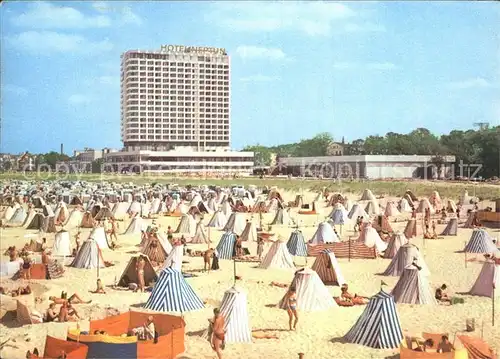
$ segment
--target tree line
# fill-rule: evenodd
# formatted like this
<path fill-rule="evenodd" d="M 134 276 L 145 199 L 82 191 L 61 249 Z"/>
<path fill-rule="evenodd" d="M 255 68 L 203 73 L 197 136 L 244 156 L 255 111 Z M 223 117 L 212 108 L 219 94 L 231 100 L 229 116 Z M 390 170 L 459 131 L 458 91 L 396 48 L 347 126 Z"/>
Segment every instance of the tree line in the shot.
<path fill-rule="evenodd" d="M 455 156 L 456 160 L 455 170 L 458 175 L 461 165 L 480 165 L 481 169 L 477 175 L 487 178 L 500 176 L 500 126 L 484 127 L 478 130 L 454 130 L 447 134 L 440 136 L 433 135 L 427 128 L 418 128 L 406 134 L 389 132 L 384 136 L 377 135 L 369 136 L 364 139 L 357 139 L 349 143 L 343 144 L 344 155 L 431 155 L 438 163 L 443 156 L 448 155 Z M 243 150 L 255 152 L 255 165 L 268 166 L 272 164 L 273 156 L 280 157 L 313 157 L 329 155 L 329 146 L 335 141 L 330 133 L 320 133 L 312 138 L 293 143 L 269 147 L 260 145 L 248 146 Z"/>

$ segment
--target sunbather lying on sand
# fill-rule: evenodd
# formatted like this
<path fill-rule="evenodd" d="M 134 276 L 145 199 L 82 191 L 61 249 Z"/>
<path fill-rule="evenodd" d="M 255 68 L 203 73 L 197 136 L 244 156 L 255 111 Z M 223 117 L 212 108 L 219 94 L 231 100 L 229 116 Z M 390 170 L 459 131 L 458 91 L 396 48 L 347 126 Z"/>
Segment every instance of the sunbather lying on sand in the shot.
<path fill-rule="evenodd" d="M 274 281 L 269 284 L 272 286 L 274 286 L 282 288 L 287 288 L 288 286 L 288 284 L 281 283 L 275 282 Z"/>
<path fill-rule="evenodd" d="M 367 297 L 359 296 L 356 294 L 352 295 L 348 290 L 348 284 L 343 284 L 341 287 L 341 296 L 339 302 L 340 302 L 347 305 L 345 306 L 349 306 L 348 303 L 352 303 L 354 305 L 363 305 L 367 304 L 369 300 Z"/>
<path fill-rule="evenodd" d="M 55 303 L 58 304 L 72 303 L 75 304 L 89 304 L 93 301 L 92 300 L 88 301 L 84 301 L 77 293 L 75 293 L 68 298 L 67 299 L 67 295 L 66 291 L 61 293 L 61 298 L 58 298 L 54 296 L 50 296 L 49 299 L 50 300 Z"/>

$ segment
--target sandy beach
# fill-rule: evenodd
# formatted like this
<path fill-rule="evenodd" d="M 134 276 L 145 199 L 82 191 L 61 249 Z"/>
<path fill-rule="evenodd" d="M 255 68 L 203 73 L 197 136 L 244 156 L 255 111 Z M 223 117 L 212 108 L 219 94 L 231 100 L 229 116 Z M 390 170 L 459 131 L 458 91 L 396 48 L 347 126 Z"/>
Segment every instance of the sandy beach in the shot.
<path fill-rule="evenodd" d="M 352 327 L 365 307 L 336 308 L 323 312 L 301 313 L 297 331 L 289 332 L 287 314 L 275 306 L 287 290 L 270 285 L 271 281 L 289 284 L 293 278 L 293 270 L 256 269 L 256 263 L 237 263 L 237 275 L 242 277 L 236 284 L 248 293 L 248 308 L 252 330 L 265 330 L 276 334 L 279 339 L 254 339 L 252 344 L 227 344 L 224 358 L 264 358 L 295 359 L 302 351 L 306 359 L 339 358 L 384 358 L 398 353 L 398 350 L 377 350 L 342 342 L 341 337 Z M 500 308 L 496 312 L 496 327 L 492 327 L 492 299 L 462 295 L 466 303 L 451 306 L 397 305 L 402 329 L 417 335 L 422 332 L 449 333 L 452 341 L 455 333 L 464 331 L 466 319 L 475 318 L 476 330 L 472 335 L 481 336 L 496 350 L 500 350 Z M 85 299 L 93 299 L 90 305 L 78 304 L 77 308 L 84 319 L 80 324 L 81 328 L 88 328 L 88 319 L 99 319 L 105 317 L 107 308 L 114 308 L 122 312 L 145 303 L 149 295 L 106 288 L 107 294 L 92 294 L 97 276 L 96 270 L 87 270 L 66 267 L 64 276 L 60 279 L 31 281 L 35 294 L 45 299 L 37 308 L 41 313 L 47 309 L 49 295 L 58 295 L 64 290 L 71 294 L 75 292 Z M 225 291 L 233 285 L 233 261 L 220 260 L 220 270 L 207 273 L 198 272 L 203 266 L 203 258 L 184 256 L 183 272 L 195 271 L 196 277 L 186 279 L 206 305 L 205 309 L 183 315 L 186 322 L 186 353 L 181 358 L 202 359 L 215 357 L 208 342 L 200 337 L 214 308 L 219 304 Z M 470 237 L 472 230 L 459 227 L 458 236 L 434 240 L 414 239 L 410 241 L 419 247 L 431 272 L 430 279 L 432 290 L 446 282 L 451 293 L 468 292 L 481 269 L 482 262 L 468 262 L 465 267 L 464 254 L 458 253 Z M 3 349 L 1 356 L 8 359 L 24 358 L 26 351 L 37 347 L 42 350 L 46 334 L 64 339 L 68 328 L 77 323 L 46 323 L 20 327 L 7 314 L 0 325 L 0 343 L 11 337 L 12 342 Z M 370 296 L 380 291 L 380 281 L 387 283 L 385 291 L 391 291 L 399 277 L 378 276 L 388 265 L 389 259 L 342 259 L 338 260 L 351 292 Z M 119 235 L 119 249 L 103 251 L 104 260 L 112 262 L 114 266 L 100 270 L 100 277 L 106 286 L 112 286 L 122 273 L 132 253 L 139 250 L 140 234 L 134 235 Z M 297 215 L 297 209 L 292 209 L 292 218 L 298 219 L 306 241 L 311 238 L 318 224 L 332 209 L 322 202 L 319 215 Z M 2 253 L 12 244 L 19 248 L 30 240 L 23 235 L 37 232 L 16 228 L 1 229 L 0 249 Z M 160 217 L 156 220 L 162 230 L 177 226 L 179 218 Z M 286 241 L 293 228 L 273 226 L 274 239 L 280 236 Z M 2 295 L 2 315 L 15 308 L 15 301 Z M 3 277 L 1 286 L 11 288 L 26 284 L 21 280 L 16 281 Z M 343 227 L 343 239 L 354 236 L 352 223 Z M 210 236 L 214 249 L 222 232 L 211 229 Z M 207 249 L 206 243 L 187 246 L 195 251 Z M 393 230 L 403 230 L 405 221 L 395 223 L 391 220 Z M 341 288 L 328 286 L 331 296 L 338 296 Z M 296 193 L 281 192 L 285 200 L 293 200 Z M 256 243 L 245 243 L 252 255 L 256 253 Z M 40 236 L 46 237 L 50 248 L 54 240 L 54 233 Z M 129 220 L 120 223 L 119 233 L 123 233 L 129 224 Z M 264 225 L 272 220 L 274 213 L 264 214 Z M 316 193 L 306 193 L 306 202 L 311 202 Z M 82 229 L 82 240 L 87 237 L 91 229 Z M 400 198 L 383 198 L 378 201 L 383 205 L 389 200 L 396 200 Z M 500 234 L 498 230 L 487 230 L 496 239 Z M 295 258 L 296 265 L 304 265 L 304 258 Z M 311 257 L 307 259 L 307 266 L 311 266 L 315 260 Z M 361 195 L 351 195 L 352 201 L 358 201 Z M 437 234 L 446 226 L 437 224 Z M 78 229 L 71 229 L 72 243 L 75 234 Z M 258 224 L 258 215 L 253 215 L 253 220 Z M 270 248 L 268 243 L 263 254 Z"/>

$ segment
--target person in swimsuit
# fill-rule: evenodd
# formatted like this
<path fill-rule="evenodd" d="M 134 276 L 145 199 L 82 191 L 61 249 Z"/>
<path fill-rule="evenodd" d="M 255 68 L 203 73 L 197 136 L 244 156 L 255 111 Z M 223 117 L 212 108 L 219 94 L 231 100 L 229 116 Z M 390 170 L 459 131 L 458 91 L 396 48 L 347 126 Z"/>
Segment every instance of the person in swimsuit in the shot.
<path fill-rule="evenodd" d="M 28 256 L 24 256 L 23 258 L 22 271 L 22 275 L 23 279 L 28 280 L 32 279 L 31 278 L 31 261 L 29 257 Z"/>
<path fill-rule="evenodd" d="M 77 253 L 78 251 L 79 250 L 81 245 L 81 241 L 80 237 L 81 233 L 79 230 L 75 236 L 76 248 Z"/>
<path fill-rule="evenodd" d="M 225 321 L 224 317 L 220 313 L 220 308 L 214 308 L 213 312 L 215 317 L 210 321 L 212 329 L 211 343 L 212 349 L 216 352 L 218 359 L 222 359 L 222 350 L 224 349 L 225 341 Z"/>
<path fill-rule="evenodd" d="M 144 272 L 146 262 L 145 261 L 143 257 L 144 256 L 139 256 L 139 258 L 136 265 L 136 269 L 138 281 L 138 289 L 142 292 L 144 292 L 145 287 L 145 283 Z"/>
<path fill-rule="evenodd" d="M 75 293 L 68 298 L 67 299 L 67 295 L 66 291 L 61 293 L 61 298 L 58 298 L 54 296 L 49 296 L 49 300 L 57 304 L 73 303 L 74 304 L 90 304 L 93 300 L 85 301 L 76 293 Z"/>
<path fill-rule="evenodd" d="M 286 309 L 289 317 L 289 326 L 290 330 L 296 330 L 296 328 L 298 321 L 297 305 L 296 290 L 293 286 L 287 294 L 285 302 Z"/>

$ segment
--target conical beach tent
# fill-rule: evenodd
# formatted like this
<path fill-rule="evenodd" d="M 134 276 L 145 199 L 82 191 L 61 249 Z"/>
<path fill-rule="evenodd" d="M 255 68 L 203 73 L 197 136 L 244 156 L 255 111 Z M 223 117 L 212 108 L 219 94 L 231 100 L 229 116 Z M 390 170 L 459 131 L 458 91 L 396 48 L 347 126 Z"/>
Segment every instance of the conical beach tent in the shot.
<path fill-rule="evenodd" d="M 374 201 L 369 201 L 366 205 L 364 211 L 370 216 L 375 215 L 379 215 L 380 213 L 380 208 L 376 202 Z"/>
<path fill-rule="evenodd" d="M 142 218 L 143 217 L 135 216 L 132 220 L 127 228 L 123 234 L 126 235 L 135 234 L 139 234 L 144 228 L 144 222 Z"/>
<path fill-rule="evenodd" d="M 273 243 L 266 255 L 260 264 L 258 268 L 267 269 L 271 268 L 276 269 L 295 269 L 292 256 L 288 250 L 284 241 L 277 240 Z"/>
<path fill-rule="evenodd" d="M 217 255 L 219 259 L 225 259 L 229 260 L 232 259 L 235 254 L 236 235 L 234 233 L 230 232 L 225 232 L 222 236 L 216 248 Z"/>
<path fill-rule="evenodd" d="M 362 196 L 361 196 L 360 200 L 367 200 L 371 201 L 372 200 L 376 200 L 376 198 L 373 194 L 370 189 L 365 189 L 363 192 Z"/>
<path fill-rule="evenodd" d="M 144 270 L 144 282 L 147 287 L 152 283 L 157 281 L 158 277 L 149 258 L 145 255 L 137 255 L 131 257 L 129 261 L 121 275 L 119 281 L 117 282 L 117 286 L 122 287 L 128 287 L 130 283 L 138 283 L 138 274 L 136 268 L 138 262 L 140 257 L 144 258 L 145 263 Z"/>
<path fill-rule="evenodd" d="M 451 218 L 447 225 L 441 234 L 441 235 L 446 236 L 457 236 L 458 226 L 458 222 L 457 218 Z"/>
<path fill-rule="evenodd" d="M 309 243 L 315 245 L 320 244 L 340 242 L 340 240 L 336 234 L 332 226 L 329 222 L 324 221 L 319 224 L 317 229 L 315 233 Z"/>
<path fill-rule="evenodd" d="M 297 229 L 292 232 L 288 241 L 287 242 L 287 248 L 291 255 L 296 256 L 300 256 L 307 257 L 307 246 L 306 246 L 304 237 L 301 231 Z"/>
<path fill-rule="evenodd" d="M 404 212 L 411 212 L 412 210 L 412 208 L 409 201 L 405 198 L 402 198 L 399 203 L 399 211 L 403 213 Z"/>
<path fill-rule="evenodd" d="M 93 229 L 88 237 L 96 241 L 99 246 L 99 248 L 104 249 L 110 249 L 110 244 L 109 246 L 107 235 L 105 230 L 104 227 L 98 226 Z"/>
<path fill-rule="evenodd" d="M 171 252 L 169 254 L 167 258 L 165 259 L 163 268 L 171 268 L 175 269 L 180 272 L 182 271 L 182 264 L 183 260 L 184 246 L 182 245 L 174 245 Z"/>
<path fill-rule="evenodd" d="M 400 247 L 408 243 L 408 241 L 404 234 L 400 232 L 396 232 L 394 233 L 393 233 L 386 249 L 384 252 L 384 258 L 390 259 L 394 257 L 397 253 Z"/>
<path fill-rule="evenodd" d="M 225 341 L 228 343 L 251 343 L 252 341 L 251 328 L 249 322 L 249 316 L 247 308 L 247 297 L 246 293 L 234 287 L 225 292 L 220 307 L 220 314 L 225 318 Z"/>
<path fill-rule="evenodd" d="M 256 242 L 258 238 L 257 237 L 257 230 L 255 226 L 252 221 L 248 221 L 240 237 L 242 241 L 251 241 Z"/>
<path fill-rule="evenodd" d="M 84 242 L 83 243 L 74 259 L 70 265 L 72 267 L 86 269 L 105 268 L 105 263 L 100 249 L 96 241 L 91 239 L 89 239 Z"/>
<path fill-rule="evenodd" d="M 231 213 L 230 217 L 229 217 L 227 222 L 223 229 L 223 231 L 229 231 L 233 232 L 237 234 L 241 234 L 245 228 L 246 224 L 245 218 L 243 213 L 233 212 L 235 213 Z"/>
<path fill-rule="evenodd" d="M 195 244 L 200 243 L 210 243 L 207 233 L 202 222 L 201 221 L 197 223 L 197 224 L 195 233 L 190 242 L 191 243 Z"/>
<path fill-rule="evenodd" d="M 346 210 L 342 204 L 338 203 L 334 209 L 332 211 L 329 216 L 330 220 L 332 221 L 333 225 L 345 225 L 349 219 L 348 214 L 349 214 Z"/>
<path fill-rule="evenodd" d="M 361 217 L 365 218 L 365 219 L 369 217 L 368 215 L 360 205 L 356 203 L 352 206 L 350 212 L 349 210 L 348 218 L 352 220 L 353 218 L 355 221 L 357 217 Z"/>
<path fill-rule="evenodd" d="M 73 209 L 69 214 L 67 221 L 64 223 L 64 227 L 69 229 L 70 228 L 74 228 L 79 226 L 82 221 L 83 217 L 83 213 L 81 210 L 77 209 Z"/>
<path fill-rule="evenodd" d="M 400 322 L 393 296 L 383 291 L 381 291 L 371 298 L 367 306 L 355 324 L 344 337 L 349 343 L 367 346 L 378 349 L 394 349 L 399 347 L 403 338 Z"/>
<path fill-rule="evenodd" d="M 70 237 L 69 232 L 65 231 L 66 230 L 62 230 L 57 233 L 56 232 L 54 243 L 52 248 L 52 252 L 51 254 L 55 256 L 71 256 L 72 252 Z"/>
<path fill-rule="evenodd" d="M 325 285 L 331 285 L 340 286 L 346 283 L 341 271 L 340 266 L 333 252 L 327 249 L 323 251 L 317 256 L 315 261 L 313 264 L 311 269 L 315 271 L 318 275 Z"/>
<path fill-rule="evenodd" d="M 279 208 L 276 213 L 274 218 L 271 223 L 271 225 L 291 225 L 292 223 L 291 219 L 287 210 L 283 208 Z"/>
<path fill-rule="evenodd" d="M 414 304 L 433 305 L 438 305 L 427 278 L 427 276 L 423 275 L 417 267 L 410 265 L 405 268 L 394 288 L 391 293 L 393 296 L 396 303 Z"/>
<path fill-rule="evenodd" d="M 222 211 L 216 211 L 213 215 L 208 224 L 207 223 L 207 227 L 218 228 L 223 228 L 226 224 L 227 223 L 227 219 L 225 215 Z"/>
<path fill-rule="evenodd" d="M 296 292 L 297 306 L 297 310 L 309 312 L 327 310 L 333 307 L 337 307 L 338 306 L 329 292 L 327 287 L 323 283 L 317 273 L 309 268 L 305 268 L 296 272 L 293 280 L 289 288 L 295 288 Z M 279 303 L 279 309 L 287 309 L 286 294 Z"/>
<path fill-rule="evenodd" d="M 24 222 L 27 216 L 26 212 L 23 207 L 18 207 L 13 214 L 8 222 L 8 225 L 13 226 L 21 226 Z"/>
<path fill-rule="evenodd" d="M 367 247 L 371 248 L 375 247 L 377 252 L 381 253 L 385 251 L 388 245 L 380 238 L 380 236 L 370 223 L 366 223 L 362 229 L 360 235 L 358 239 L 359 242 L 363 242 Z"/>
<path fill-rule="evenodd" d="M 392 217 L 397 216 L 401 214 L 397 208 L 397 207 L 394 202 L 390 201 L 388 201 L 384 213 L 385 216 L 388 217 Z"/>
<path fill-rule="evenodd" d="M 495 297 L 500 296 L 500 266 L 491 260 L 485 261 L 479 274 L 474 284 L 469 292 L 469 294 L 478 296 L 491 297 L 493 296 L 493 291 L 495 288 Z"/>
<path fill-rule="evenodd" d="M 409 239 L 413 238 L 417 236 L 417 222 L 415 218 L 410 218 L 412 219 L 409 219 L 406 225 L 403 234 L 404 232 L 405 237 Z"/>
<path fill-rule="evenodd" d="M 423 275 L 430 275 L 429 270 L 419 250 L 416 246 L 410 244 L 406 244 L 401 246 L 389 265 L 382 275 L 391 276 L 400 276 L 403 272 L 405 268 L 413 263 L 415 263 L 423 269 L 421 271 Z"/>
<path fill-rule="evenodd" d="M 183 313 L 203 309 L 204 305 L 202 301 L 187 282 L 184 278 L 180 271 L 172 268 L 164 268 L 160 274 L 158 280 L 153 288 L 151 295 L 145 305 L 145 309 L 161 312 L 172 312 Z"/>
<path fill-rule="evenodd" d="M 142 254 L 147 256 L 150 260 L 158 265 L 164 263 L 169 253 L 162 243 L 159 238 L 154 236 L 149 236 L 143 244 L 141 251 Z"/>
<path fill-rule="evenodd" d="M 195 235 L 196 229 L 196 221 L 191 215 L 185 214 L 181 217 L 180 223 L 175 231 L 175 233 L 179 233 L 186 234 L 191 237 Z"/>
<path fill-rule="evenodd" d="M 489 234 L 483 229 L 475 229 L 473 232 L 469 241 L 464 249 L 464 252 L 471 253 L 496 253 L 498 250 L 495 244 Z"/>

